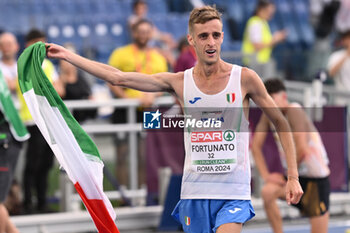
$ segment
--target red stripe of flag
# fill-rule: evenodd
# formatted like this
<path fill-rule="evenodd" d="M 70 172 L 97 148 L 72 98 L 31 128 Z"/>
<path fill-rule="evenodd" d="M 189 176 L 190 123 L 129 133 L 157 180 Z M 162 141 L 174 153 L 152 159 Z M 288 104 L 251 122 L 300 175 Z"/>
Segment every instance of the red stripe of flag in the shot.
<path fill-rule="evenodd" d="M 109 214 L 109 213 L 103 201 L 104 200 L 94 199 L 88 199 L 85 194 L 78 182 L 74 185 L 90 214 L 97 228 L 99 233 L 120 233 L 115 224 L 114 221 Z"/>

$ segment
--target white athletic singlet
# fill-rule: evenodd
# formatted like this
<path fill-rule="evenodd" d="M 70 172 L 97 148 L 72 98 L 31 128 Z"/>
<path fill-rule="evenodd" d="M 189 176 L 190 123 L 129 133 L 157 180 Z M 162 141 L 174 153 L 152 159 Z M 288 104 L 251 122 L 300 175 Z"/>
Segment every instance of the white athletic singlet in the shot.
<path fill-rule="evenodd" d="M 243 112 L 241 88 L 241 66 L 234 65 L 231 72 L 229 80 L 225 88 L 219 94 L 209 95 L 201 92 L 194 82 L 193 75 L 193 68 L 186 70 L 184 74 L 184 111 L 186 120 L 200 119 L 204 122 L 210 119 L 222 122 L 220 128 L 199 128 L 187 127 L 184 131 L 185 151 L 186 153 L 182 183 L 181 195 L 181 199 L 230 199 L 249 200 L 251 197 L 250 179 L 251 181 L 250 166 L 248 149 L 249 143 L 248 122 Z"/>

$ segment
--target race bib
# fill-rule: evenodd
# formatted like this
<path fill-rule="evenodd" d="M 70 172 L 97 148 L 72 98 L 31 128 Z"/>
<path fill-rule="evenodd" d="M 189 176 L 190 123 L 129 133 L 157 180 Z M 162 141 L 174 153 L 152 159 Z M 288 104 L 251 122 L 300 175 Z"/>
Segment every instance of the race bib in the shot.
<path fill-rule="evenodd" d="M 218 131 L 196 132 L 191 132 L 191 148 L 192 168 L 194 172 L 201 173 L 225 173 L 233 171 L 233 170 L 237 163 L 237 144 L 236 135 L 234 131 L 230 130 L 224 131 Z"/>

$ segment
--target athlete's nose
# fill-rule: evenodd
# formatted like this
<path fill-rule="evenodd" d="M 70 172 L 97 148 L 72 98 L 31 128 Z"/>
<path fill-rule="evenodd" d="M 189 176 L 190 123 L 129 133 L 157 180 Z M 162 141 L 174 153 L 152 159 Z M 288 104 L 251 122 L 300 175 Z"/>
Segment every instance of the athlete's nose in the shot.
<path fill-rule="evenodd" d="M 213 36 L 211 34 L 208 38 L 208 45 L 210 46 L 214 46 L 215 44 L 215 40 Z"/>

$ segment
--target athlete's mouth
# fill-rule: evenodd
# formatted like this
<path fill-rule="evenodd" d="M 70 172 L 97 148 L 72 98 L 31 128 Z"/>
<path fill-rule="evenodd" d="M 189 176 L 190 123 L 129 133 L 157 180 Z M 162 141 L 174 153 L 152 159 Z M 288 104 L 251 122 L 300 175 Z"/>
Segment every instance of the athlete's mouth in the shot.
<path fill-rule="evenodd" d="M 216 51 L 215 49 L 209 49 L 205 51 L 207 52 L 206 53 L 210 55 L 214 54 Z"/>

